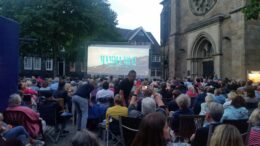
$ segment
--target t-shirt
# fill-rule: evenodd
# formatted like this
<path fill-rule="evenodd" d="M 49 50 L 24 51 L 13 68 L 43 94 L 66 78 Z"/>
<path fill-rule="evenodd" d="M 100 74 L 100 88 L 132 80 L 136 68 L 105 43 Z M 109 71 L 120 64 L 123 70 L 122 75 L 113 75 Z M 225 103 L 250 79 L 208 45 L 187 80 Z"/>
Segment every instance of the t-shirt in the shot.
<path fill-rule="evenodd" d="M 122 116 L 127 117 L 128 115 L 128 108 L 122 106 L 116 105 L 115 106 L 108 108 L 106 112 L 106 120 L 108 125 L 109 116 L 111 116 L 115 118 L 119 118 L 117 117 Z"/>
<path fill-rule="evenodd" d="M 123 90 L 124 94 L 124 98 L 127 105 L 128 105 L 128 101 L 130 93 L 134 84 L 134 82 L 133 81 L 129 81 L 129 79 L 127 78 L 123 80 L 119 85 L 119 91 L 122 90 Z"/>
<path fill-rule="evenodd" d="M 80 97 L 89 99 L 90 98 L 90 94 L 93 89 L 94 91 L 94 87 L 92 85 L 88 84 L 85 84 L 80 87 L 78 89 L 75 94 L 76 95 L 80 96 Z"/>

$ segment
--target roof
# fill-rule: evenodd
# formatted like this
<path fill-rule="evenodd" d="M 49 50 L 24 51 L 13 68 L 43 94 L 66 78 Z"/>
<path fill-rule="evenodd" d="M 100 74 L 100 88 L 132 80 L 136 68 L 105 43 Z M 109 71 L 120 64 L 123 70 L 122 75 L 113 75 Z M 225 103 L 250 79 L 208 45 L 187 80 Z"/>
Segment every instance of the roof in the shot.
<path fill-rule="evenodd" d="M 144 27 L 139 27 L 133 30 L 130 29 L 118 28 L 119 35 L 120 33 L 124 40 L 125 39 L 126 41 L 130 41 L 139 33 L 137 32 L 143 31 L 145 35 L 150 41 L 152 44 L 157 46 L 157 45 L 159 46 L 158 42 L 156 40 L 152 34 L 151 32 L 147 32 L 142 28 Z"/>

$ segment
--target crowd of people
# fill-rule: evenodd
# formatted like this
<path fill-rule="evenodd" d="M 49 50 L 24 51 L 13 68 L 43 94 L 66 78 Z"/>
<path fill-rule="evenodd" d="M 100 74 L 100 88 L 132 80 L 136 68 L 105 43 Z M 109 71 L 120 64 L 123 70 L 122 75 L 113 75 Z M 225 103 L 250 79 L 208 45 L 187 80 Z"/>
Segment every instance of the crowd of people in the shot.
<path fill-rule="evenodd" d="M 33 121 L 41 121 L 33 123 L 29 122 L 25 125 L 14 127 L 8 123 L 4 122 L 4 116 L 0 114 L 0 128 L 1 138 L 6 142 L 10 141 L 15 142 L 11 139 L 17 139 L 21 146 L 38 145 L 45 145 L 44 141 L 36 139 L 41 133 L 41 128 L 45 126 L 44 112 L 42 112 L 44 105 L 51 105 L 55 106 L 57 117 L 56 121 L 60 126 L 56 126 L 55 130 L 64 133 L 68 133 L 71 131 L 66 130 L 66 123 L 64 119 L 64 114 L 70 113 L 76 118 L 77 133 L 71 139 L 70 146 L 97 146 L 102 145 L 102 141 L 98 139 L 96 135 L 89 131 L 90 130 L 104 120 L 107 127 L 108 126 L 110 117 L 117 119 L 122 116 L 142 119 L 137 133 L 132 142 L 132 146 L 166 146 L 176 142 L 180 126 L 180 116 L 185 115 L 200 115 L 205 116 L 204 122 L 202 127 L 197 128 L 186 142 L 193 146 L 245 146 L 243 145 L 253 146 L 260 145 L 260 85 L 251 81 L 240 81 L 225 79 L 213 79 L 197 78 L 194 80 L 187 78 L 182 80 L 175 78 L 167 81 L 155 80 L 137 79 L 135 70 L 130 70 L 126 79 L 107 77 L 87 78 L 82 80 L 69 78 L 49 78 L 43 79 L 39 77 L 26 78 L 22 78 L 19 83 L 19 92 L 10 95 L 9 105 L 5 111 L 22 111 Z M 247 140 L 243 139 L 242 135 L 236 126 L 224 124 L 224 120 L 247 120 L 250 127 L 247 134 Z M 209 130 L 211 126 L 216 127 L 210 136 Z"/>

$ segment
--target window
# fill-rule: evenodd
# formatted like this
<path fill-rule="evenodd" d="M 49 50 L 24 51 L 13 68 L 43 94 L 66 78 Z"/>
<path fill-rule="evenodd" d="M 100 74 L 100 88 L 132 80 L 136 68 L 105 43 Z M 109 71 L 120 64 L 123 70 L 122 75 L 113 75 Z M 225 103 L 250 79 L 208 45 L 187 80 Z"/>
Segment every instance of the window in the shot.
<path fill-rule="evenodd" d="M 160 77 L 161 75 L 161 70 L 159 69 L 151 69 L 151 76 L 155 76 Z"/>
<path fill-rule="evenodd" d="M 32 70 L 32 57 L 24 57 L 24 70 Z"/>
<path fill-rule="evenodd" d="M 46 59 L 46 65 L 45 63 L 46 71 L 52 71 L 53 69 L 53 59 Z"/>
<path fill-rule="evenodd" d="M 152 62 L 161 62 L 161 60 L 160 56 L 156 55 L 153 55 L 152 58 Z"/>
<path fill-rule="evenodd" d="M 33 69 L 36 70 L 41 70 L 41 58 L 38 57 L 34 57 L 33 60 Z"/>

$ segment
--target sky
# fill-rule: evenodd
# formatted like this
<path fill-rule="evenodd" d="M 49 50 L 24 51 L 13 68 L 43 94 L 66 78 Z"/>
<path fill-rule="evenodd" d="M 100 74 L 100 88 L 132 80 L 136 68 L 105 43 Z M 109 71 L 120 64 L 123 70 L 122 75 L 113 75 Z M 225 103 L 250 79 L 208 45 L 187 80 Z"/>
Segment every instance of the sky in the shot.
<path fill-rule="evenodd" d="M 141 26 L 143 27 L 145 31 L 151 32 L 159 43 L 160 43 L 160 14 L 162 9 L 162 5 L 160 5 L 161 0 L 107 0 L 109 1 L 111 5 L 111 9 L 113 9 L 117 14 L 118 25 L 117 27 L 129 29 L 134 29 Z"/>

